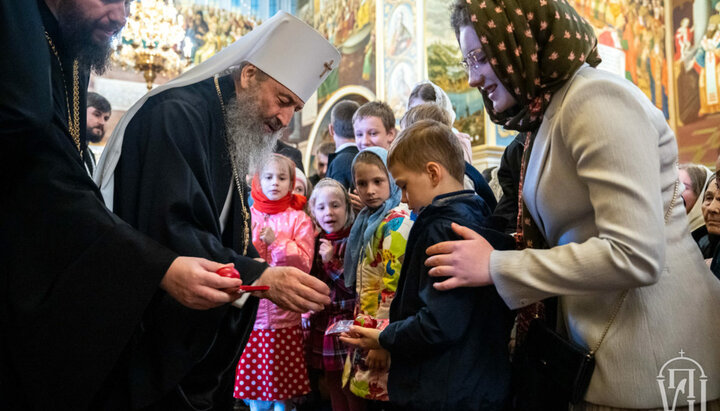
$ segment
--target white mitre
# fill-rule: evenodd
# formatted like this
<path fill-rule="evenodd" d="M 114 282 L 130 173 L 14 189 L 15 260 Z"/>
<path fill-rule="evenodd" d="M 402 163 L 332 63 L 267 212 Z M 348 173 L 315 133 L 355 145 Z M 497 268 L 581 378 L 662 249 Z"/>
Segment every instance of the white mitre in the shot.
<path fill-rule="evenodd" d="M 96 168 L 93 179 L 100 188 L 107 207 L 112 210 L 114 190 L 114 171 L 120 157 L 124 132 L 131 119 L 150 97 L 172 88 L 185 86 L 205 80 L 243 62 L 250 62 L 293 92 L 304 102 L 308 100 L 333 69 L 337 68 L 341 57 L 340 52 L 314 29 L 299 19 L 281 10 L 274 16 L 206 61 L 165 84 L 154 89 L 146 94 L 125 113 L 111 135 Z"/>

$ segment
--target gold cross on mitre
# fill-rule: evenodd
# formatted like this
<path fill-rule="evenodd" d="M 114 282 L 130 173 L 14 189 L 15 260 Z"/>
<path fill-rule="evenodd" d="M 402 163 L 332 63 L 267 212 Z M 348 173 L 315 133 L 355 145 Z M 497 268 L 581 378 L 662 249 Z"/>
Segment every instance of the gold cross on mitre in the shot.
<path fill-rule="evenodd" d="M 319 77 L 322 78 L 325 74 L 327 72 L 333 70 L 332 65 L 334 62 L 334 60 L 331 60 L 328 62 L 323 63 L 324 69 L 322 72 Z"/>

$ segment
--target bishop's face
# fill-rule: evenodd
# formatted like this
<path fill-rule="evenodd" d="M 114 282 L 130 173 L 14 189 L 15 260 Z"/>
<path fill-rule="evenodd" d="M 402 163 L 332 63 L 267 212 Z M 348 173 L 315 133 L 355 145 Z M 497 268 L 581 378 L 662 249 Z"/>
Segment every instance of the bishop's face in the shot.
<path fill-rule="evenodd" d="M 76 57 L 99 73 L 105 72 L 108 58 L 112 50 L 111 43 L 112 37 L 119 33 L 126 22 L 131 0 L 58 0 L 56 8 L 56 15 L 62 34 L 67 46 Z"/>
<path fill-rule="evenodd" d="M 245 89 L 250 89 L 256 100 L 255 102 L 259 108 L 263 124 L 267 133 L 274 133 L 287 126 L 291 120 L 295 112 L 300 111 L 304 105 L 303 101 L 299 98 L 290 90 L 271 77 L 261 71 L 256 67 L 251 64 L 243 68 L 240 78 L 240 86 Z"/>

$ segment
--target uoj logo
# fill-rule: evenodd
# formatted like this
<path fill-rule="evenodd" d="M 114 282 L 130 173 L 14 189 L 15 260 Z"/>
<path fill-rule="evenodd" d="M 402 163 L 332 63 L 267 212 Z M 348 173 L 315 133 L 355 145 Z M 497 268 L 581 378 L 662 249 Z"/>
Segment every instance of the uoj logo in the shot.
<path fill-rule="evenodd" d="M 665 411 L 675 411 L 678 402 L 684 405 L 687 401 L 688 411 L 706 411 L 706 393 L 707 377 L 701 365 L 692 358 L 684 356 L 685 352 L 681 350 L 679 356 L 667 361 L 661 368 L 657 378 Z"/>

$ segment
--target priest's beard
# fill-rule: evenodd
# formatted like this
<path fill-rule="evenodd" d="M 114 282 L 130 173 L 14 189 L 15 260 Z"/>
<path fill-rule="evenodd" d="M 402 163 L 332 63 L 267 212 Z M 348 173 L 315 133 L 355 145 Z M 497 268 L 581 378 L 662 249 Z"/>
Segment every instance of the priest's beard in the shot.
<path fill-rule="evenodd" d="M 99 23 L 90 20 L 84 15 L 82 7 L 78 5 L 76 0 L 60 0 L 57 7 L 58 13 L 58 21 L 63 38 L 71 54 L 77 58 L 82 66 L 89 67 L 98 75 L 102 75 L 106 70 L 109 64 L 109 57 L 112 51 L 111 38 L 105 42 L 100 44 L 96 43 L 92 36 L 94 28 L 99 28 Z M 109 29 L 115 29 L 119 32 L 122 27 L 106 27 Z"/>
<path fill-rule="evenodd" d="M 255 93 L 250 92 L 241 99 L 232 98 L 227 106 L 228 149 L 230 153 L 231 161 L 236 165 L 238 174 L 241 179 L 247 174 L 255 174 L 270 158 L 282 129 L 275 132 L 269 133 L 265 130 L 264 121 L 262 117 Z"/>

